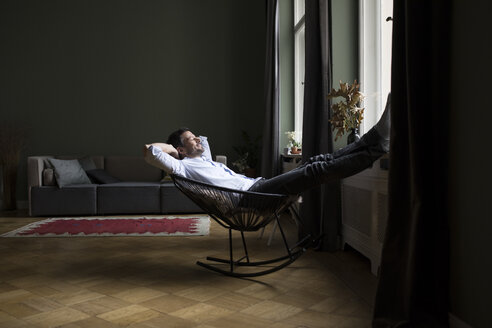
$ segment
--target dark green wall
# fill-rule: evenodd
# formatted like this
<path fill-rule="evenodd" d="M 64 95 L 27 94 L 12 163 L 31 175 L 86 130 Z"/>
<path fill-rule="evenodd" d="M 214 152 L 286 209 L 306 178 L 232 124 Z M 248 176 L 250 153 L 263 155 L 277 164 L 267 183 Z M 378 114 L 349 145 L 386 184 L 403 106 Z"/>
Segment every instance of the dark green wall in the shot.
<path fill-rule="evenodd" d="M 28 143 L 24 152 L 20 172 L 19 199 L 26 199 L 25 176 L 25 157 L 29 155 L 68 154 L 139 155 L 144 143 L 165 139 L 172 130 L 180 126 L 188 126 L 197 133 L 209 135 L 214 153 L 227 154 L 232 160 L 235 156 L 232 146 L 240 142 L 243 129 L 254 135 L 261 134 L 263 119 L 263 86 L 265 42 L 265 7 L 263 1 L 239 0 L 146 0 L 88 0 L 30 1 L 5 0 L 0 3 L 0 40 L 2 47 L 0 54 L 0 121 L 5 122 L 20 122 L 29 129 Z"/>
<path fill-rule="evenodd" d="M 359 66 L 359 13 L 358 0 L 332 0 L 332 36 L 333 76 L 332 84 L 334 88 L 339 88 L 339 81 L 351 83 L 355 80 L 360 81 Z M 341 148 L 347 144 L 346 139 L 346 134 L 334 142 L 334 148 L 337 149 Z"/>
<path fill-rule="evenodd" d="M 282 153 L 284 147 L 288 144 L 288 140 L 284 132 L 294 130 L 294 96 L 295 92 L 294 85 L 295 74 L 294 67 L 294 7 L 293 0 L 279 0 L 279 71 L 280 123 L 279 149 Z"/>

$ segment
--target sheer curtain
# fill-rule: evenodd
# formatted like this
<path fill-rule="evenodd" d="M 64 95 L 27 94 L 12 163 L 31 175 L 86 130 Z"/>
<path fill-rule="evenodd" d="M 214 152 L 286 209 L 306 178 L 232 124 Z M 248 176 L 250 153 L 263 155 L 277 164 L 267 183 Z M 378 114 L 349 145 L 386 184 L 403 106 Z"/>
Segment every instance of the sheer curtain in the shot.
<path fill-rule="evenodd" d="M 303 161 L 314 155 L 333 152 L 332 134 L 329 121 L 330 115 L 329 102 L 326 96 L 331 89 L 332 73 L 332 47 L 331 24 L 331 0 L 308 0 L 305 4 L 305 68 L 304 103 L 302 148 Z M 340 210 L 340 182 L 335 182 L 318 187 L 303 193 L 303 202 L 301 206 L 301 215 L 306 223 L 305 231 L 301 231 L 301 234 L 310 233 L 314 236 L 324 233 L 319 247 L 326 250 L 334 250 L 339 248 Z"/>
<path fill-rule="evenodd" d="M 448 327 L 448 281 L 449 255 L 447 197 L 448 184 L 447 179 L 449 154 L 447 144 L 448 137 L 449 95 L 448 81 L 449 73 L 449 49 L 450 7 L 448 2 L 443 0 L 428 1 L 424 0 L 395 0 L 393 16 L 392 88 L 392 130 L 390 152 L 389 193 L 389 212 L 372 327 Z"/>

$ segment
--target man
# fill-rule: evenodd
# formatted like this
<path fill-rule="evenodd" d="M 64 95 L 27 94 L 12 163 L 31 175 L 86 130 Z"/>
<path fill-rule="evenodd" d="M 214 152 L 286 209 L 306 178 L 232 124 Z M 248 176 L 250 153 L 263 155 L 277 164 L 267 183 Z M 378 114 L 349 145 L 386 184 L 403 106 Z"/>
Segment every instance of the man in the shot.
<path fill-rule="evenodd" d="M 182 176 L 211 184 L 238 190 L 247 190 L 261 178 L 253 179 L 236 173 L 223 164 L 213 161 L 212 158 L 207 138 L 202 136 L 197 137 L 188 128 L 181 128 L 170 135 L 166 143 L 154 143 L 145 145 L 145 158 L 147 162 L 162 169 L 168 173 Z"/>
<path fill-rule="evenodd" d="M 183 176 L 188 178 L 223 187 L 239 190 L 246 190 L 259 192 L 298 195 L 303 191 L 320 184 L 350 176 L 359 172 L 371 166 L 373 162 L 389 151 L 390 115 L 390 105 L 388 96 L 388 102 L 381 118 L 378 123 L 359 140 L 331 154 L 318 155 L 311 158 L 296 169 L 269 179 L 259 178 L 253 179 L 236 173 L 223 164 L 212 161 L 209 145 L 206 137 L 197 137 L 187 128 L 179 129 L 171 134 L 166 143 L 158 143 L 146 144 L 144 150 L 145 158 L 147 162 L 164 170 L 169 173 Z"/>

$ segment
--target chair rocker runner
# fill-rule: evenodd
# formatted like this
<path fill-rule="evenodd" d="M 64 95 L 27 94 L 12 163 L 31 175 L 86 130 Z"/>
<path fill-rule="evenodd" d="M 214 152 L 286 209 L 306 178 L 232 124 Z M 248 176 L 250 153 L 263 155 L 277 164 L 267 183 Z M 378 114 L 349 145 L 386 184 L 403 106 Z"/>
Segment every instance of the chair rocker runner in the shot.
<path fill-rule="evenodd" d="M 180 190 L 223 227 L 229 230 L 229 259 L 222 259 L 208 256 L 206 260 L 225 264 L 229 264 L 229 270 L 225 270 L 219 267 L 210 264 L 197 261 L 198 265 L 223 274 L 236 277 L 253 277 L 275 272 L 289 265 L 302 255 L 307 250 L 301 246 L 311 237 L 308 235 L 293 246 L 289 247 L 283 230 L 280 224 L 279 215 L 283 210 L 288 208 L 296 201 L 298 197 L 276 194 L 270 194 L 230 189 L 216 186 L 175 175 L 171 175 L 175 185 Z M 267 225 L 275 219 L 279 229 L 286 249 L 286 255 L 269 260 L 259 261 L 251 261 L 248 252 L 244 236 L 244 231 L 256 231 Z M 232 230 L 240 231 L 245 255 L 237 260 L 233 259 Z M 237 266 L 256 267 L 275 263 L 277 265 L 251 272 L 235 272 Z M 299 217 L 295 211 L 298 221 Z"/>

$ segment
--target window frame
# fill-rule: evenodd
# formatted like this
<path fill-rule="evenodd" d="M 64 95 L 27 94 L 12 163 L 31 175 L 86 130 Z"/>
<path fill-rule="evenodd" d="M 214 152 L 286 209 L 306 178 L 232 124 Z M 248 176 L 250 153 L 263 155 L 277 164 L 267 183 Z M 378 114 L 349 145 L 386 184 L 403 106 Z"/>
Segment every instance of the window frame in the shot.
<path fill-rule="evenodd" d="M 294 126 L 295 130 L 299 136 L 302 136 L 303 122 L 304 89 L 305 59 L 305 0 L 294 0 L 294 62 Z"/>
<path fill-rule="evenodd" d="M 365 108 L 364 113 L 364 119 L 361 125 L 361 134 L 367 132 L 370 128 L 376 124 L 383 111 L 386 104 L 387 96 L 391 89 L 391 46 L 392 20 L 385 20 L 392 15 L 393 4 L 391 0 L 359 0 L 359 63 L 360 89 L 365 96 L 362 105 Z"/>

